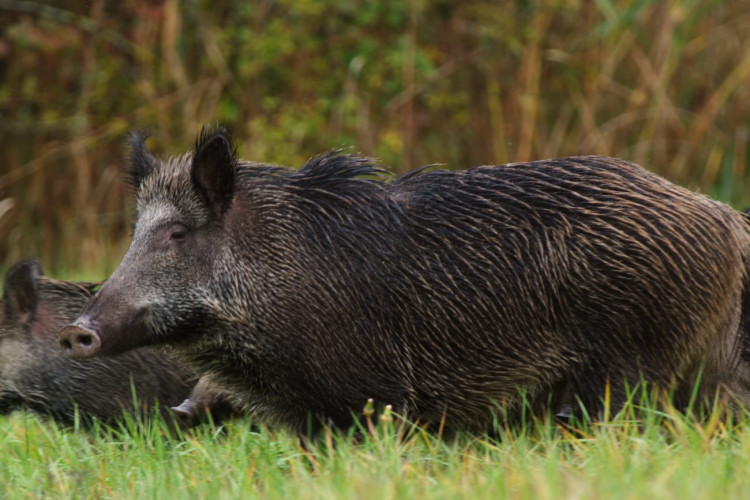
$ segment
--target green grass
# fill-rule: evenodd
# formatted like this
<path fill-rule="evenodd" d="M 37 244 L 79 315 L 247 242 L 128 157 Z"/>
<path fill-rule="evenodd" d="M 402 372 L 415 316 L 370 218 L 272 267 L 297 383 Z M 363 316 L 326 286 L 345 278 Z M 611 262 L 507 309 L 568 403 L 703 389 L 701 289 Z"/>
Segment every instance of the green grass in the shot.
<path fill-rule="evenodd" d="M 673 411 L 650 408 L 626 411 L 606 422 L 567 427 L 547 421 L 503 431 L 499 440 L 475 435 L 446 439 L 395 423 L 378 425 L 357 444 L 351 435 L 327 434 L 307 450 L 301 447 L 297 437 L 283 430 L 254 429 L 244 418 L 217 428 L 209 425 L 173 439 L 167 436 L 163 422 L 140 423 L 129 421 L 120 430 L 100 427 L 90 431 L 66 429 L 21 413 L 0 419 L 0 476 L 0 494 L 4 498 L 301 498 L 383 498 L 510 498 L 514 499 L 607 498 L 746 498 L 750 487 L 746 472 L 750 466 L 750 416 L 735 423 L 715 415 L 699 423 Z"/>

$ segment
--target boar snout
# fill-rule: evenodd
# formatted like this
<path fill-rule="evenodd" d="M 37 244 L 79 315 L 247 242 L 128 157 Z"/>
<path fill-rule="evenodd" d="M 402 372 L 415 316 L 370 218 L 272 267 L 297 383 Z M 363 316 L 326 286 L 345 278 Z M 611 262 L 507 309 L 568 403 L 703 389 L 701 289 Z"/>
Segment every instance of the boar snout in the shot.
<path fill-rule="evenodd" d="M 75 359 L 85 359 L 93 357 L 99 352 L 101 345 L 101 340 L 98 334 L 80 323 L 73 323 L 66 326 L 60 331 L 59 340 L 60 345 L 68 357 Z"/>

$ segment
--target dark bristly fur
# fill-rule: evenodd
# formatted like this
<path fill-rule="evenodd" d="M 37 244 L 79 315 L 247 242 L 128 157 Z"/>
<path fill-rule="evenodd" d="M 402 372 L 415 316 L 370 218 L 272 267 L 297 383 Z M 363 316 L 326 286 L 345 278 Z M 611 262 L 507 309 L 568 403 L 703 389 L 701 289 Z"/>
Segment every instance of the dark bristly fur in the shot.
<path fill-rule="evenodd" d="M 643 380 L 674 392 L 677 405 L 685 406 L 701 373 L 701 399 L 724 387 L 745 404 L 748 400 L 748 373 L 742 349 L 747 323 L 746 285 L 750 243 L 750 225 L 732 208 L 675 185 L 624 160 L 591 156 L 482 167 L 461 171 L 433 170 L 392 180 L 369 159 L 336 153 L 319 156 L 299 170 L 237 162 L 225 131 L 214 129 L 202 134 L 196 151 L 160 164 L 136 181 L 138 216 L 133 242 L 122 263 L 76 322 L 62 330 L 61 343 L 73 357 L 113 354 L 142 345 L 171 344 L 193 366 L 250 412 L 303 430 L 309 415 L 345 427 L 370 397 L 413 419 L 484 430 L 491 424 L 493 404 L 501 404 L 511 419 L 520 406 L 520 389 L 535 407 L 562 408 L 578 397 L 591 415 L 600 412 L 606 385 L 610 383 L 614 409 L 623 404 L 626 384 Z"/>

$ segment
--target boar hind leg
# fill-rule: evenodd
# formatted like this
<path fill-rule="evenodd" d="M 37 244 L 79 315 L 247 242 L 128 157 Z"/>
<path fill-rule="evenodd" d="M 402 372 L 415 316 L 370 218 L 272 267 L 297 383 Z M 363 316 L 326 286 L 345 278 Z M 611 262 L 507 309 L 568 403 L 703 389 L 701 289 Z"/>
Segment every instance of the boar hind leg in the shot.
<path fill-rule="evenodd" d="M 580 368 L 572 377 L 570 395 L 567 402 L 567 407 L 560 407 L 561 415 L 567 418 L 590 420 L 598 420 L 614 415 L 623 409 L 630 399 L 637 399 L 641 392 L 642 375 L 636 370 L 629 370 L 625 372 L 615 372 L 597 364 L 597 365 Z"/>
<path fill-rule="evenodd" d="M 725 300 L 725 304 L 733 304 L 724 311 L 723 320 L 716 329 L 724 335 L 716 335 L 709 340 L 705 355 L 701 359 L 701 365 L 686 378 L 683 389 L 676 394 L 675 403 L 680 409 L 687 410 L 702 415 L 715 411 L 715 404 L 723 405 L 720 409 L 726 410 L 738 415 L 750 409 L 750 290 L 746 287 L 734 297 Z"/>
<path fill-rule="evenodd" d="M 739 325 L 737 329 L 737 336 L 733 344 L 733 351 L 731 355 L 732 362 L 728 363 L 729 369 L 724 371 L 724 378 L 722 386 L 726 387 L 729 394 L 730 410 L 739 415 L 750 411 L 750 285 L 746 284 L 742 292 L 742 296 Z M 747 276 L 746 280 L 750 279 L 750 270 Z"/>

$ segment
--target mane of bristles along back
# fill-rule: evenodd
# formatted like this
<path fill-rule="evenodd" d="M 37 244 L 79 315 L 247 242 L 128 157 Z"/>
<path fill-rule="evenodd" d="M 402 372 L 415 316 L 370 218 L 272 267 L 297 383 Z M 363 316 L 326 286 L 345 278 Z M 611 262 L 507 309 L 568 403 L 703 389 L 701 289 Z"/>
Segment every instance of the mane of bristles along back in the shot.
<path fill-rule="evenodd" d="M 391 173 L 378 167 L 375 159 L 352 154 L 341 154 L 341 150 L 333 150 L 314 157 L 299 169 L 295 169 L 284 166 L 261 164 L 250 162 L 239 162 L 237 171 L 239 187 L 255 186 L 262 179 L 262 185 L 272 184 L 290 186 L 294 189 L 327 190 L 342 190 L 352 186 L 351 182 L 369 184 L 379 184 L 379 181 L 390 178 Z"/>
<path fill-rule="evenodd" d="M 378 167 L 373 159 L 356 155 L 342 154 L 338 151 L 332 151 L 311 159 L 300 169 L 291 173 L 286 179 L 285 190 L 296 196 L 298 200 L 308 203 L 312 203 L 325 212 L 332 210 L 336 207 L 344 211 L 352 210 L 356 206 L 365 207 L 378 197 L 373 193 L 384 191 L 386 185 L 383 181 L 391 176 L 388 172 Z"/>
<path fill-rule="evenodd" d="M 294 176 L 296 183 L 314 187 L 319 183 L 323 186 L 339 180 L 344 180 L 367 177 L 377 180 L 381 180 L 390 176 L 389 172 L 378 167 L 375 159 L 351 154 L 341 154 L 341 150 L 334 150 L 311 158 Z"/>

